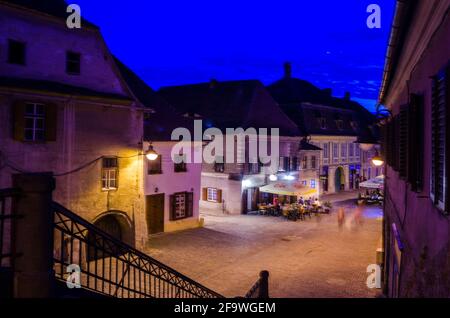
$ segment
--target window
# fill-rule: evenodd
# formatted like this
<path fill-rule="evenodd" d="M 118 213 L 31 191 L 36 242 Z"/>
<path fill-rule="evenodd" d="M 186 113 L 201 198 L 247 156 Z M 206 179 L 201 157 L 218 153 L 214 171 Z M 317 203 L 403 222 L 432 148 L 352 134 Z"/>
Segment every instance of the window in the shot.
<path fill-rule="evenodd" d="M 315 179 L 311 179 L 310 182 L 310 187 L 313 189 L 317 188 L 316 187 L 316 180 Z"/>
<path fill-rule="evenodd" d="M 286 172 L 290 170 L 290 158 L 288 157 L 280 157 L 279 162 L 279 171 L 284 171 Z"/>
<path fill-rule="evenodd" d="M 347 157 L 347 144 L 343 143 L 342 145 L 341 143 L 341 158 L 345 160 Z"/>
<path fill-rule="evenodd" d="M 431 179 L 431 198 L 436 206 L 441 210 L 448 213 L 449 193 L 448 185 L 449 173 L 449 167 L 448 148 L 449 141 L 448 112 L 448 103 L 450 96 L 448 96 L 450 81 L 450 66 L 445 70 L 441 71 L 438 75 L 433 78 L 432 84 L 432 102 L 431 117 L 432 128 Z"/>
<path fill-rule="evenodd" d="M 305 156 L 303 156 L 302 161 L 302 169 L 307 169 L 307 164 L 308 158 L 305 154 Z"/>
<path fill-rule="evenodd" d="M 297 171 L 298 169 L 298 165 L 299 161 L 297 157 L 294 157 L 290 158 L 290 171 Z"/>
<path fill-rule="evenodd" d="M 225 169 L 224 158 L 223 156 L 217 156 L 214 165 L 214 171 L 218 173 L 224 173 Z"/>
<path fill-rule="evenodd" d="M 327 129 L 326 118 L 322 117 L 318 118 L 319 123 L 319 127 L 322 129 Z"/>
<path fill-rule="evenodd" d="M 148 169 L 148 173 L 149 175 L 154 174 L 162 174 L 162 157 L 161 155 L 157 155 L 159 156 L 154 160 L 147 160 Z"/>
<path fill-rule="evenodd" d="M 31 103 L 27 103 L 25 106 L 25 122 L 24 141 L 45 141 L 45 107 L 43 104 Z"/>
<path fill-rule="evenodd" d="M 338 162 L 339 156 L 339 144 L 337 143 L 333 143 L 333 160 L 334 162 Z"/>
<path fill-rule="evenodd" d="M 209 187 L 207 188 L 203 188 L 203 201 L 207 201 L 211 202 L 220 203 L 222 202 L 222 190 L 215 188 Z"/>
<path fill-rule="evenodd" d="M 338 130 L 343 130 L 344 128 L 344 124 L 343 120 L 336 120 L 336 125 Z"/>
<path fill-rule="evenodd" d="M 316 169 L 317 166 L 316 161 L 316 156 L 311 156 L 311 167 L 312 169 Z"/>
<path fill-rule="evenodd" d="M 360 148 L 359 144 L 354 144 L 355 154 L 355 155 L 358 159 L 360 156 Z"/>
<path fill-rule="evenodd" d="M 66 73 L 70 75 L 80 75 L 81 67 L 81 55 L 78 53 L 71 52 L 67 52 L 66 55 Z"/>
<path fill-rule="evenodd" d="M 354 145 L 353 143 L 349 143 L 348 146 L 349 157 L 354 157 Z"/>
<path fill-rule="evenodd" d="M 179 192 L 181 193 L 176 193 L 170 196 L 171 211 L 170 212 L 170 220 L 177 220 L 193 216 L 193 192 Z"/>
<path fill-rule="evenodd" d="M 328 164 L 329 162 L 329 143 L 324 143 L 322 147 L 323 151 L 323 162 L 324 164 Z"/>
<path fill-rule="evenodd" d="M 13 136 L 14 140 L 24 142 L 43 142 L 56 141 L 57 127 L 57 105 L 48 103 L 45 104 L 37 102 L 21 101 L 15 101 L 12 107 L 12 112 L 13 116 L 11 116 L 13 129 Z"/>
<path fill-rule="evenodd" d="M 307 180 L 302 180 L 301 183 L 303 186 L 307 186 Z"/>
<path fill-rule="evenodd" d="M 21 65 L 25 65 L 26 61 L 26 45 L 25 43 L 9 39 L 8 44 L 8 63 L 11 64 Z"/>
<path fill-rule="evenodd" d="M 411 186 L 411 190 L 418 192 L 422 191 L 423 183 L 423 158 L 424 128 L 423 105 L 424 101 L 423 96 L 412 94 L 410 100 L 408 122 L 408 160 L 407 179 Z"/>
<path fill-rule="evenodd" d="M 110 157 L 106 158 L 102 158 L 102 189 L 105 190 L 116 190 L 117 188 L 118 172 L 118 159 L 115 157 Z"/>
<path fill-rule="evenodd" d="M 187 172 L 186 154 L 181 154 L 183 155 L 178 155 L 177 161 L 182 161 L 180 162 L 175 162 L 174 165 L 174 172 Z"/>

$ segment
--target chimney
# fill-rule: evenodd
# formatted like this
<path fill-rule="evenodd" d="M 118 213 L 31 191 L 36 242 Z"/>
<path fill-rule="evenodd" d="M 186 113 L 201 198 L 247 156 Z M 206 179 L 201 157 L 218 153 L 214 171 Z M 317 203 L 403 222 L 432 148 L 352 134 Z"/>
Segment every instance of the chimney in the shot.
<path fill-rule="evenodd" d="M 344 100 L 349 101 L 350 101 L 351 97 L 351 96 L 350 92 L 345 92 Z"/>
<path fill-rule="evenodd" d="M 287 79 L 291 78 L 292 74 L 292 66 L 290 62 L 285 62 L 284 65 L 284 78 Z"/>
<path fill-rule="evenodd" d="M 209 88 L 212 89 L 216 87 L 217 87 L 218 83 L 217 79 L 213 79 L 215 78 L 211 79 L 209 84 Z"/>

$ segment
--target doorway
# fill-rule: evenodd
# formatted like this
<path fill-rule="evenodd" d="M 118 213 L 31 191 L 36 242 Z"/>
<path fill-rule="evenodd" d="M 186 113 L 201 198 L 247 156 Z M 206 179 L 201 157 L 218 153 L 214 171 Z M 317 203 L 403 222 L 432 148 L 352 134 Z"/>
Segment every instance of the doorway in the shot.
<path fill-rule="evenodd" d="M 160 194 L 150 195 L 146 196 L 146 215 L 148 230 L 148 234 L 154 234 L 164 232 L 164 196 L 165 198 L 164 192 Z"/>
<path fill-rule="evenodd" d="M 335 192 L 339 192 L 344 190 L 345 188 L 345 176 L 344 171 L 342 167 L 338 167 L 336 170 L 335 175 Z"/>

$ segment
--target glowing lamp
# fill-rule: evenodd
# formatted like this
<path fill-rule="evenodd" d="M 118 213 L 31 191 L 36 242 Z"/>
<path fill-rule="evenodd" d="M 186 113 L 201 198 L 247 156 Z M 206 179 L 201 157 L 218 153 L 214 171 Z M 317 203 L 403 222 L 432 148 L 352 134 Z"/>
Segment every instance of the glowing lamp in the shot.
<path fill-rule="evenodd" d="M 147 159 L 151 161 L 153 161 L 157 159 L 158 157 L 158 153 L 154 150 L 152 145 L 149 145 L 149 147 L 145 154 Z"/>
<path fill-rule="evenodd" d="M 378 155 L 372 158 L 372 163 L 376 166 L 378 167 L 383 165 L 384 163 L 383 159 L 379 156 Z"/>
<path fill-rule="evenodd" d="M 290 181 L 295 180 L 295 177 L 291 175 L 288 175 L 284 177 L 284 179 Z"/>
<path fill-rule="evenodd" d="M 251 180 L 243 180 L 242 183 L 243 187 L 251 187 L 252 185 L 252 184 Z"/>
<path fill-rule="evenodd" d="M 277 179 L 277 176 L 272 174 L 272 175 L 269 176 L 269 180 L 272 181 L 277 181 L 278 177 Z"/>

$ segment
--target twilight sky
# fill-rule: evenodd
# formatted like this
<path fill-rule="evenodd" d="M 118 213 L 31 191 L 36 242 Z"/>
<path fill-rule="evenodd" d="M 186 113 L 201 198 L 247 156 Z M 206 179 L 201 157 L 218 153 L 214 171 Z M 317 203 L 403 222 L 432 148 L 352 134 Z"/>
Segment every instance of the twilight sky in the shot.
<path fill-rule="evenodd" d="M 82 16 L 99 26 L 111 51 L 155 89 L 163 86 L 202 82 L 215 78 L 219 80 L 258 79 L 267 85 L 282 77 L 282 63 L 289 60 L 293 65 L 293 75 L 311 82 L 321 88 L 332 87 L 334 96 L 343 96 L 346 91 L 350 91 L 353 98 L 371 110 L 374 109 L 382 74 L 387 43 L 395 4 L 395 0 L 320 0 L 225 0 L 208 1 L 200 0 L 135 0 L 123 1 L 97 0 L 76 0 L 81 8 Z M 381 29 L 369 29 L 366 25 L 366 7 L 373 2 L 381 7 Z"/>

